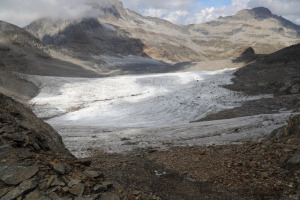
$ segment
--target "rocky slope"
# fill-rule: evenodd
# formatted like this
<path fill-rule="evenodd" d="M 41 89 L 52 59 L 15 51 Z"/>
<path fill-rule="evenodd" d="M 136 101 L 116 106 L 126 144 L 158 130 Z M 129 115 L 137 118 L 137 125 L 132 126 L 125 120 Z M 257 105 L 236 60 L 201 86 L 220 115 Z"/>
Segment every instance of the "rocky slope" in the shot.
<path fill-rule="evenodd" d="M 235 54 L 237 50 L 251 46 L 255 51 L 256 53 L 261 54 L 271 53 L 288 46 L 299 43 L 300 39 L 300 27 L 285 19 L 271 13 L 267 8 L 259 7 L 258 8 L 242 10 L 235 15 L 226 17 L 220 17 L 218 20 L 202 24 L 187 26 L 193 37 L 193 41 L 201 46 L 208 56 L 212 58 L 221 58 L 230 56 Z"/>
<path fill-rule="evenodd" d="M 221 18 L 215 21 L 202 24 L 183 26 L 178 26 L 164 20 L 156 18 L 143 16 L 123 7 L 121 2 L 115 0 L 111 2 L 111 9 L 106 9 L 102 15 L 103 11 L 99 6 L 99 15 L 93 16 L 95 18 L 70 20 L 55 19 L 41 19 L 34 22 L 25 28 L 27 30 L 47 44 L 58 49 L 68 55 L 78 57 L 77 52 L 85 55 L 85 59 L 92 61 L 99 65 L 103 64 L 104 60 L 96 62 L 89 57 L 92 55 L 97 55 L 101 54 L 112 55 L 120 54 L 125 55 L 131 54 L 141 56 L 146 56 L 169 63 L 210 60 L 227 58 L 238 55 L 241 51 L 252 45 L 256 53 L 271 53 L 280 49 L 300 42 L 300 27 L 285 19 L 272 14 L 267 8 L 256 8 L 249 10 L 243 10 L 232 16 Z"/>
<path fill-rule="evenodd" d="M 8 23 L 0 21 L 0 92 L 11 96 L 20 101 L 24 102 L 36 95 L 38 91 L 38 87 L 31 83 L 19 77 L 14 73 L 20 73 L 36 75 L 58 76 L 87 77 L 100 77 L 100 75 L 91 69 L 87 69 L 75 64 L 53 58 L 48 49 L 40 40 L 33 36 L 23 29 Z"/>
<path fill-rule="evenodd" d="M 295 200 L 299 199 L 300 175 L 300 140 L 299 136 L 300 132 L 300 116 L 296 115 L 289 121 L 288 125 L 276 130 L 271 138 L 258 142 L 250 142 L 235 145 L 178 147 L 163 151 L 158 151 L 154 148 L 150 148 L 145 150 L 140 150 L 137 154 L 129 155 L 108 154 L 96 151 L 94 165 L 102 169 L 108 177 L 129 185 L 135 187 L 139 191 L 150 191 L 162 199 L 175 199 L 182 200 L 191 199 L 195 200 L 202 199 L 266 199 Z"/>
<path fill-rule="evenodd" d="M 178 148 L 167 151 L 158 151 L 151 149 L 140 151 L 135 154 L 126 156 L 122 155 L 106 154 L 95 152 L 95 158 L 75 159 L 64 146 L 59 135 L 48 125 L 39 119 L 27 108 L 4 95 L 0 95 L 1 108 L 0 115 L 0 200 L 13 199 L 89 199 L 93 200 L 122 199 L 144 199 L 148 200 L 163 199 L 221 199 L 225 197 L 232 199 L 255 199 L 260 198 L 283 199 L 296 199 L 299 195 L 299 171 L 300 167 L 299 154 L 300 115 L 295 116 L 289 121 L 288 125 L 273 132 L 271 138 L 261 142 L 251 142 L 241 145 L 202 147 L 190 147 Z M 119 182 L 105 181 L 105 177 Z"/>
<path fill-rule="evenodd" d="M 236 91 L 243 92 L 250 95 L 271 94 L 275 97 L 249 101 L 245 103 L 240 107 L 222 111 L 218 113 L 210 115 L 197 121 L 203 121 L 221 119 L 225 119 L 244 116 L 249 116 L 253 115 L 278 113 L 286 111 L 292 111 L 299 112 L 300 104 L 300 43 L 283 49 L 271 54 L 265 55 L 256 55 L 249 49 L 240 57 L 235 60 L 249 63 L 234 73 L 235 77 L 232 79 L 233 84 L 224 86 L 225 88 Z"/>
<path fill-rule="evenodd" d="M 115 199 L 127 199 L 127 197 L 135 195 L 128 188 L 114 182 L 105 181 L 102 171 L 94 167 L 90 167 L 92 160 L 87 158 L 83 159 L 75 159 L 65 147 L 59 134 L 51 127 L 38 118 L 27 108 L 8 97 L 0 94 L 0 100 L 1 104 L 0 113 L 0 200 L 22 199 L 26 200 L 39 199 L 49 200 L 66 199 L 85 199 L 94 200 L 98 199 L 102 200 L 114 198 Z M 154 196 L 145 194 L 144 199 L 156 199 Z"/>

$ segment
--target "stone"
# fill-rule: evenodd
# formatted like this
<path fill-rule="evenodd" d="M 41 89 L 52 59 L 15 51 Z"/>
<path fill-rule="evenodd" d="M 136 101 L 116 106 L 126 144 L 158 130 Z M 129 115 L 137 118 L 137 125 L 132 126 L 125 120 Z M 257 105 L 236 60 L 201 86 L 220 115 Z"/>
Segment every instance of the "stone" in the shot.
<path fill-rule="evenodd" d="M 81 197 L 83 193 L 85 188 L 84 184 L 80 183 L 72 187 L 69 191 L 71 193 L 79 197 Z"/>
<path fill-rule="evenodd" d="M 68 184 L 69 187 L 74 187 L 72 186 L 76 185 L 82 181 L 78 179 L 71 179 L 69 183 Z"/>
<path fill-rule="evenodd" d="M 88 177 L 95 178 L 99 176 L 100 174 L 100 173 L 96 171 L 92 171 L 86 170 L 82 173 Z"/>
<path fill-rule="evenodd" d="M 46 196 L 46 195 L 39 191 L 36 190 L 32 192 L 27 195 L 26 196 L 24 199 L 25 200 L 49 200 L 51 199 Z"/>
<path fill-rule="evenodd" d="M 99 193 L 97 192 L 102 192 L 107 191 L 107 186 L 99 185 L 97 185 L 93 188 L 94 192 Z"/>
<path fill-rule="evenodd" d="M 74 162 L 77 163 L 81 165 L 90 166 L 92 162 L 92 159 L 90 158 L 81 158 L 83 159 L 79 159 Z"/>
<path fill-rule="evenodd" d="M 14 199 L 18 197 L 23 194 L 35 189 L 36 188 L 38 184 L 36 180 L 32 179 L 33 180 L 26 180 L 9 192 L 4 196 L 0 199 L 3 200 L 9 200 Z"/>
<path fill-rule="evenodd" d="M 55 174 L 53 182 L 52 181 L 51 186 L 65 186 L 65 183 L 59 180 Z"/>
<path fill-rule="evenodd" d="M 0 179 L 6 183 L 7 184 L 12 185 L 16 185 L 24 181 L 29 179 L 37 173 L 39 169 L 38 168 L 37 166 L 31 166 L 27 167 L 23 166 L 3 166 L 5 167 L 0 167 Z"/>
<path fill-rule="evenodd" d="M 8 193 L 12 188 L 2 188 L 4 189 L 0 189 L 0 198 Z"/>
<path fill-rule="evenodd" d="M 109 182 L 102 182 L 102 185 L 108 188 L 108 189 L 113 187 L 113 183 Z"/>
<path fill-rule="evenodd" d="M 300 165 L 300 152 L 296 152 L 292 158 L 287 161 L 289 164 L 296 165 Z"/>
<path fill-rule="evenodd" d="M 54 164 L 53 167 L 54 170 L 60 174 L 63 174 L 61 175 L 65 174 L 65 168 L 64 164 L 60 163 L 56 164 Z"/>
<path fill-rule="evenodd" d="M 61 189 L 65 192 L 67 192 L 71 189 L 67 186 L 66 186 Z"/>
<path fill-rule="evenodd" d="M 104 192 L 101 196 L 100 200 L 120 200 L 120 198 L 117 194 L 109 192 L 105 193 Z"/>
<path fill-rule="evenodd" d="M 24 134 L 23 136 L 22 134 L 17 132 L 17 133 L 8 134 L 5 138 L 9 139 L 16 142 L 24 142 L 25 140 Z"/>

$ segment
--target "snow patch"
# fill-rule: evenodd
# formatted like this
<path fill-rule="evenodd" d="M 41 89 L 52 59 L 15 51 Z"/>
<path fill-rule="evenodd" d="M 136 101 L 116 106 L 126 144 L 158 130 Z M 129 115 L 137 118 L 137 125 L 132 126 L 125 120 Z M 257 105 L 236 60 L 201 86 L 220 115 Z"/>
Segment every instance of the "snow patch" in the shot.
<path fill-rule="evenodd" d="M 99 21 L 102 26 L 107 29 L 112 31 L 116 31 L 116 28 L 110 24 L 109 24 L 102 22 Z"/>

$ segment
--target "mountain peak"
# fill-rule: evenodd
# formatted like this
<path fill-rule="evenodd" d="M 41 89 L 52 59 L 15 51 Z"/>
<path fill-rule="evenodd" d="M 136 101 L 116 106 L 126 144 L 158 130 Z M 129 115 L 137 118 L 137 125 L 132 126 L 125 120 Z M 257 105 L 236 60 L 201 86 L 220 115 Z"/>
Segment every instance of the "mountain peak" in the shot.
<path fill-rule="evenodd" d="M 263 7 L 255 7 L 257 8 L 249 9 L 244 9 L 240 11 L 236 14 L 236 16 L 241 17 L 250 17 L 261 18 L 265 18 L 272 17 L 273 15 L 271 11 L 267 8 Z"/>

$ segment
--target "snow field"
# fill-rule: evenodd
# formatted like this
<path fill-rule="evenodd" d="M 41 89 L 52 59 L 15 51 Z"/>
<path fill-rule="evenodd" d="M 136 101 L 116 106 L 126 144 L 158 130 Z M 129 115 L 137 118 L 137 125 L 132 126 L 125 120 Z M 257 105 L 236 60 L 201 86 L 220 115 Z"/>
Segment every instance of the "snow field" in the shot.
<path fill-rule="evenodd" d="M 220 70 L 211 72 L 188 72 L 164 74 L 136 76 L 124 76 L 120 77 L 91 79 L 85 78 L 70 78 L 48 77 L 32 76 L 33 81 L 40 84 L 41 90 L 40 94 L 30 102 L 35 113 L 40 117 L 50 119 L 46 121 L 52 125 L 89 126 L 122 127 L 142 127 L 165 126 L 171 126 L 189 123 L 191 121 L 222 110 L 238 106 L 244 101 L 261 97 L 247 97 L 240 93 L 231 91 L 219 86 L 229 84 L 234 70 Z"/>

